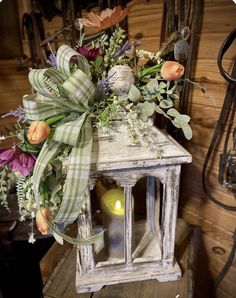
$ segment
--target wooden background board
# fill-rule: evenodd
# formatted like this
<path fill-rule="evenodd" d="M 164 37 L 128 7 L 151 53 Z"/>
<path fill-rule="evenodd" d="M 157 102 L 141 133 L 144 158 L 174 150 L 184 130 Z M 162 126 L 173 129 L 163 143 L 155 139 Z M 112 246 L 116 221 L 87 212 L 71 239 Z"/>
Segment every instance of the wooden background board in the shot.
<path fill-rule="evenodd" d="M 215 277 L 221 269 L 230 251 L 232 243 L 232 233 L 235 228 L 236 217 L 235 213 L 224 210 L 211 203 L 203 192 L 201 184 L 201 173 L 204 160 L 223 101 L 226 92 L 227 84 L 219 73 L 216 61 L 218 51 L 223 41 L 232 29 L 236 28 L 236 4 L 231 0 L 205 0 L 204 4 L 202 29 L 200 33 L 200 42 L 197 57 L 197 61 L 194 75 L 191 79 L 201 84 L 208 90 L 204 95 L 198 88 L 194 88 L 190 98 L 190 105 L 191 125 L 193 129 L 193 139 L 183 145 L 193 156 L 193 164 L 184 166 L 181 184 L 180 207 L 180 215 L 190 223 L 198 226 L 202 229 L 201 245 L 197 243 L 207 257 L 208 266 L 205 271 Z M 130 11 L 128 19 L 130 38 L 138 38 L 143 42 L 142 47 L 154 51 L 158 50 L 161 29 L 162 5 L 162 0 L 134 0 L 129 3 Z M 17 71 L 17 59 L 10 60 L 0 60 L 0 114 L 2 115 L 20 104 L 22 96 L 31 92 L 27 77 L 28 69 Z M 225 203 L 236 204 L 231 192 L 220 186 L 217 181 L 219 155 L 222 150 L 221 144 L 210 172 L 210 183 L 213 194 L 218 196 Z M 236 292 L 235 277 L 236 265 L 234 265 L 220 286 L 219 297 L 233 297 Z M 51 22 L 45 21 L 46 34 L 51 34 L 62 26 L 61 17 L 55 17 Z M 20 21 L 23 14 L 30 10 L 28 0 L 17 0 L 19 17 Z M 0 136 L 6 129 L 10 129 L 15 121 L 14 117 L 0 120 Z M 225 55 L 225 68 L 232 66 L 232 58 L 236 51 L 235 41 L 231 48 Z M 29 54 L 27 40 L 22 38 L 24 53 Z M 0 148 L 12 145 L 12 140 L 0 144 Z M 222 254 L 216 254 L 214 248 L 217 247 L 222 248 Z M 197 289 L 201 292 L 201 287 Z"/>
<path fill-rule="evenodd" d="M 224 265 L 230 252 L 232 244 L 232 234 L 235 228 L 236 217 L 236 213 L 228 211 L 218 207 L 207 198 L 202 188 L 201 176 L 204 160 L 209 147 L 216 123 L 218 119 L 226 92 L 227 84 L 219 72 L 217 64 L 217 56 L 221 45 L 226 37 L 236 26 L 236 4 L 232 1 L 204 1 L 203 21 L 194 76 L 192 80 L 201 84 L 208 90 L 204 95 L 199 89 L 194 88 L 192 93 L 190 106 L 191 124 L 193 131 L 193 137 L 191 141 L 186 143 L 186 147 L 193 156 L 193 163 L 184 167 L 181 186 L 180 205 L 180 214 L 189 222 L 200 227 L 202 231 L 201 236 L 196 244 L 201 252 L 201 256 L 205 255 L 205 261 L 201 261 L 202 266 L 198 271 L 201 275 L 203 281 L 208 280 L 208 286 L 201 283 L 196 283 L 196 297 L 202 297 L 202 292 L 209 292 L 213 284 L 214 280 Z M 231 192 L 221 186 L 218 182 L 219 155 L 223 149 L 223 138 L 217 153 L 211 165 L 208 184 L 210 187 L 212 195 L 216 197 L 223 203 L 236 206 L 234 197 Z M 234 282 L 235 278 L 236 265 L 235 263 L 221 283 L 217 292 L 217 297 L 235 297 L 236 287 Z M 236 41 L 224 57 L 224 68 L 230 71 L 232 65 L 232 60 L 236 53 Z M 229 148 L 232 147 L 232 138 L 229 143 Z M 211 278 L 207 277 L 209 274 Z"/>

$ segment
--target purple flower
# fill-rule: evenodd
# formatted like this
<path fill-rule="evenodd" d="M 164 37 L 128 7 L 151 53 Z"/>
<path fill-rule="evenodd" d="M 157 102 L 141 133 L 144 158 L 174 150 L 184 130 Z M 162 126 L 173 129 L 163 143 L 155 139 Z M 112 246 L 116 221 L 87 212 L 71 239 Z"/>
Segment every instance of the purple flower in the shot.
<path fill-rule="evenodd" d="M 26 176 L 32 172 L 36 159 L 34 155 L 26 153 L 22 151 L 18 148 L 14 146 L 13 148 L 9 149 L 4 149 L 0 150 L 0 167 L 3 166 L 7 166 L 14 172 L 18 172 L 25 176 Z"/>
<path fill-rule="evenodd" d="M 57 67 L 55 54 L 54 53 L 50 53 L 48 59 L 46 61 L 51 67 L 56 68 Z"/>
<path fill-rule="evenodd" d="M 105 93 L 108 92 L 113 84 L 113 83 L 110 82 L 110 80 L 116 73 L 115 71 L 112 75 L 104 79 L 98 81 L 97 85 L 100 89 L 101 87 Z"/>
<path fill-rule="evenodd" d="M 127 51 L 131 49 L 132 45 L 127 41 L 126 41 L 121 48 L 122 49 L 120 49 L 115 53 L 114 58 L 116 59 L 126 52 Z"/>
<path fill-rule="evenodd" d="M 6 118 L 4 117 L 12 116 L 16 117 L 18 122 L 26 122 L 27 120 L 25 116 L 25 114 L 24 109 L 20 106 L 15 110 L 10 110 L 10 112 L 8 112 L 8 113 L 1 116 L 1 118 Z"/>
<path fill-rule="evenodd" d="M 55 52 L 53 51 L 49 42 L 48 41 L 48 46 L 50 50 L 49 59 L 46 60 L 46 62 L 54 68 L 55 68 L 57 67 L 56 58 Z"/>
<path fill-rule="evenodd" d="M 77 47 L 76 50 L 77 52 L 85 57 L 90 61 L 95 61 L 99 53 L 99 48 L 94 48 L 90 49 L 90 50 L 85 47 Z"/>
<path fill-rule="evenodd" d="M 110 90 L 111 84 L 109 83 L 109 79 L 106 78 L 106 79 L 99 80 L 97 84 L 99 89 L 100 87 L 104 92 L 108 92 Z"/>
<path fill-rule="evenodd" d="M 13 149 L 1 149 L 0 152 L 0 166 L 4 166 L 8 164 L 14 157 L 14 153 Z"/>

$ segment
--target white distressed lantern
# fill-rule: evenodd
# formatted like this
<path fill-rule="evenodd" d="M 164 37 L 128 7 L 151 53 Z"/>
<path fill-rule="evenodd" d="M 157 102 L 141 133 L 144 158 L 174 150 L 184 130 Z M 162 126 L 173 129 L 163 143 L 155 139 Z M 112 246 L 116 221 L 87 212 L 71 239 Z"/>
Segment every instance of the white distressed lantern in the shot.
<path fill-rule="evenodd" d="M 156 279 L 162 282 L 176 280 L 181 278 L 181 271 L 174 257 L 175 235 L 179 190 L 180 173 L 182 164 L 191 162 L 191 155 L 170 136 L 154 127 L 151 127 L 151 135 L 153 142 L 153 147 L 159 146 L 162 157 L 157 157 L 156 151 L 141 144 L 131 145 L 124 125 L 117 125 L 115 129 L 110 131 L 105 137 L 101 131 L 95 131 L 94 138 L 89 188 L 93 189 L 96 182 L 101 176 L 114 179 L 124 192 L 125 203 L 123 232 L 124 236 L 123 246 L 123 254 L 119 257 L 107 254 L 103 238 L 91 245 L 83 245 L 77 248 L 77 258 L 76 289 L 78 293 L 98 291 L 105 285 L 149 279 Z M 132 189 L 138 180 L 146 177 L 146 221 L 134 221 L 134 210 L 135 200 L 132 195 Z M 92 225 L 92 220 L 90 196 L 90 191 L 88 191 L 83 210 L 78 219 L 78 236 L 85 238 L 96 232 L 97 227 Z"/>

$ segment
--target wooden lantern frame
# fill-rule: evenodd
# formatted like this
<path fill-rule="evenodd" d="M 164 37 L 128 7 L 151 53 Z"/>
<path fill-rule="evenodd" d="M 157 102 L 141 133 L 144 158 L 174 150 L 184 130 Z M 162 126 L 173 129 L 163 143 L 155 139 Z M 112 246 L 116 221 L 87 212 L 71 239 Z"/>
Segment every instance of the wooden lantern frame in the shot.
<path fill-rule="evenodd" d="M 99 291 L 104 285 L 150 279 L 156 279 L 162 282 L 176 280 L 181 278 L 181 271 L 174 257 L 175 237 L 179 192 L 180 173 L 182 164 L 191 162 L 192 158 L 190 154 L 170 136 L 151 126 L 152 146 L 158 146 L 162 153 L 162 157 L 157 157 L 155 151 L 139 144 L 131 146 L 124 125 L 117 125 L 116 129 L 112 130 L 105 136 L 99 131 L 95 132 L 94 139 L 89 187 L 92 191 L 98 178 L 102 176 L 112 178 L 124 189 L 125 203 L 124 259 L 115 259 L 109 258 L 105 261 L 96 260 L 96 256 L 103 248 L 102 239 L 98 243 L 77 247 L 76 289 L 78 293 Z M 132 189 L 138 180 L 147 176 L 146 199 L 147 218 L 146 222 L 134 223 L 132 203 Z M 88 188 L 83 209 L 78 219 L 78 237 L 88 238 L 93 232 L 90 196 L 90 192 Z M 137 234 L 141 235 L 136 245 L 134 239 Z"/>

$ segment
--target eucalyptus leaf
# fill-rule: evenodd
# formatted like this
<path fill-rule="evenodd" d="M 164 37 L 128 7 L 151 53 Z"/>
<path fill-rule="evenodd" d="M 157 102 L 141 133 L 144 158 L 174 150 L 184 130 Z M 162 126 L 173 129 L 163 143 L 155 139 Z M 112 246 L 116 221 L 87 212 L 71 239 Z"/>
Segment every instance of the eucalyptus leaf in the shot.
<path fill-rule="evenodd" d="M 147 83 L 145 87 L 146 87 L 146 88 L 149 92 L 153 93 L 156 91 L 154 90 L 158 88 L 158 83 L 156 79 L 153 79 L 151 80 Z"/>
<path fill-rule="evenodd" d="M 180 116 L 180 114 L 176 109 L 172 108 L 168 110 L 167 113 L 169 116 L 176 117 Z"/>
<path fill-rule="evenodd" d="M 179 95 L 175 94 L 176 93 L 171 93 L 170 96 L 171 99 L 172 97 L 175 101 L 176 98 L 176 100 L 179 99 Z"/>
<path fill-rule="evenodd" d="M 132 84 L 129 91 L 128 96 L 129 99 L 133 102 L 137 102 L 140 98 L 141 94 L 139 90 L 136 86 Z"/>
<path fill-rule="evenodd" d="M 193 134 L 192 131 L 192 130 L 189 124 L 188 123 L 184 123 L 186 124 L 181 125 L 182 130 L 186 139 L 190 140 L 191 139 Z"/>
<path fill-rule="evenodd" d="M 161 81 L 159 85 L 159 88 L 162 89 L 166 89 L 166 86 L 168 90 L 169 83 L 170 82 L 166 83 L 162 81 Z"/>
<path fill-rule="evenodd" d="M 156 96 L 155 93 L 152 93 L 148 91 L 149 92 L 144 92 L 142 93 L 143 99 L 149 101 L 155 99 Z"/>
<path fill-rule="evenodd" d="M 160 89 L 162 88 L 158 89 L 155 89 L 155 92 L 158 94 L 166 94 L 166 90 L 164 89 Z"/>
<path fill-rule="evenodd" d="M 189 122 L 191 118 L 187 115 L 183 114 L 182 114 L 177 118 L 181 118 L 181 122 L 189 123 L 187 122 Z"/>
<path fill-rule="evenodd" d="M 162 101 L 164 97 L 160 94 L 156 94 L 156 96 L 160 103 Z"/>
<path fill-rule="evenodd" d="M 172 101 L 167 99 L 163 99 L 160 103 L 159 105 L 162 109 L 163 108 L 167 109 L 172 107 L 173 106 L 173 102 Z"/>
<path fill-rule="evenodd" d="M 151 103 L 149 102 L 145 102 L 143 103 L 139 103 L 135 108 L 136 111 L 139 117 L 142 121 L 146 122 L 149 117 L 154 113 L 155 109 L 155 105 L 152 101 Z"/>
<path fill-rule="evenodd" d="M 178 128 L 181 128 L 181 125 L 177 118 L 175 118 L 175 119 L 171 121 L 174 126 Z"/>
<path fill-rule="evenodd" d="M 168 113 L 166 113 L 157 105 L 155 105 L 155 111 L 160 114 L 163 114 L 166 118 L 171 119 L 167 114 Z"/>
<path fill-rule="evenodd" d="M 166 93 L 168 97 L 174 92 L 170 90 L 167 90 Z"/>

